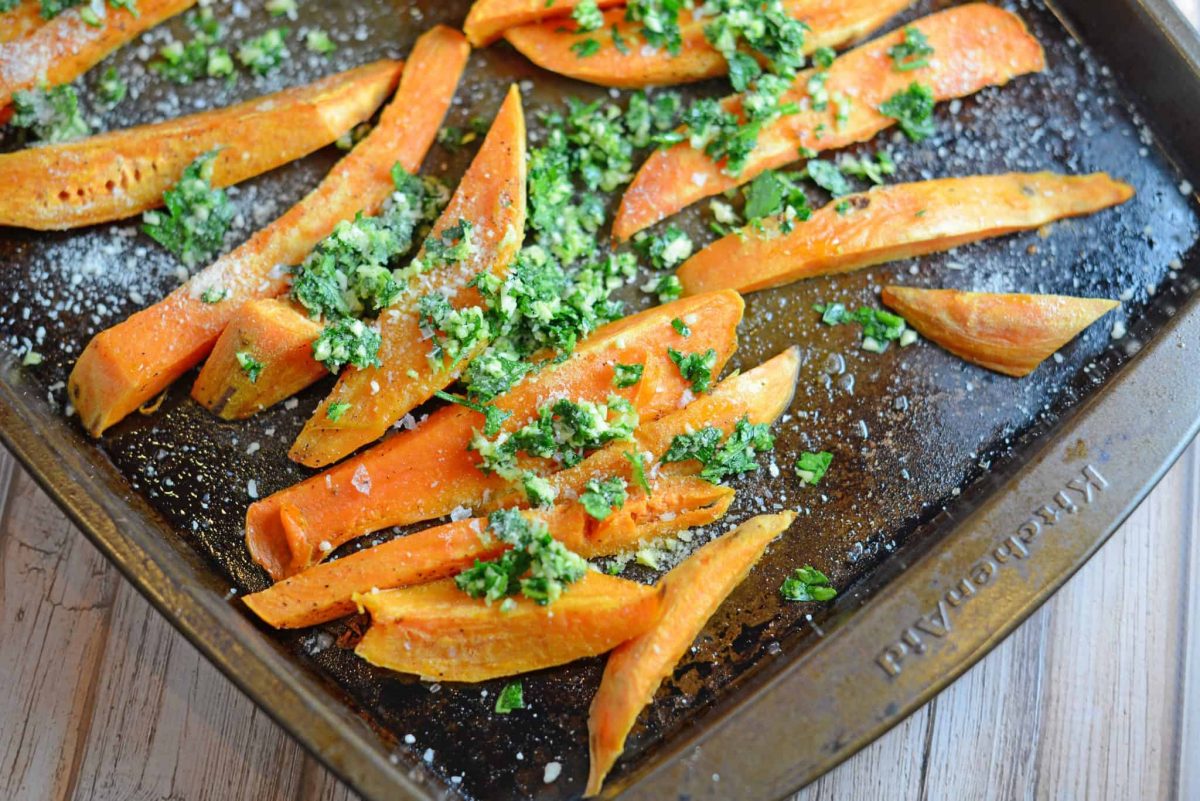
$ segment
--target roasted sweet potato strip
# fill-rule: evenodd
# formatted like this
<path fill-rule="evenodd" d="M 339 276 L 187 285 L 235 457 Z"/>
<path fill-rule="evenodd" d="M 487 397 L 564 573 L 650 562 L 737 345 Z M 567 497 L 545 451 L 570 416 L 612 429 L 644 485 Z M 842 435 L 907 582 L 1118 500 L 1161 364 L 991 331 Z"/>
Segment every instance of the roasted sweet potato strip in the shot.
<path fill-rule="evenodd" d="M 0 196 L 0 224 L 47 230 L 65 229 L 128 217 L 161 205 L 164 191 L 177 182 L 185 167 L 205 152 L 221 148 L 214 165 L 213 183 L 228 186 L 275 168 L 325 146 L 363 120 L 369 118 L 395 87 L 403 66 L 399 61 L 379 61 L 300 87 L 296 87 L 225 108 L 103 134 L 73 142 L 36 147 L 0 155 L 0 183 L 7 188 Z"/>
<path fill-rule="evenodd" d="M 928 86 L 938 102 L 965 96 L 992 85 L 1004 85 L 1016 76 L 1044 69 L 1043 50 L 1016 15 L 995 6 L 971 3 L 931 15 L 913 22 L 935 50 L 928 67 L 908 72 L 896 71 L 888 50 L 904 39 L 901 30 L 881 37 L 844 54 L 829 68 L 825 85 L 832 98 L 839 95 L 852 99 L 848 109 L 831 102 L 823 112 L 810 108 L 764 126 L 742 172 L 733 177 L 701 150 L 694 149 L 686 141 L 668 149 L 656 151 L 645 161 L 624 195 L 612 229 L 618 242 L 695 202 L 747 182 L 761 172 L 796 161 L 801 147 L 824 152 L 867 140 L 896 122 L 877 108 L 915 81 Z M 811 72 L 801 73 L 785 99 L 804 101 Z M 723 101 L 730 110 L 740 111 L 740 100 L 736 95 Z"/>
<path fill-rule="evenodd" d="M 353 594 L 414 585 L 453 576 L 479 560 L 494 559 L 508 547 L 495 538 L 486 544 L 479 535 L 488 526 L 487 518 L 473 518 L 422 530 L 332 561 L 321 563 L 243 600 L 262 620 L 279 629 L 311 626 L 354 612 Z M 603 522 L 588 516 L 578 503 L 565 503 L 548 510 L 527 513 L 545 520 L 554 537 L 585 558 L 615 554 L 665 535 L 714 522 L 724 515 L 733 497 L 733 490 L 693 478 L 666 475 L 654 483 L 652 496 L 637 492 Z"/>
<path fill-rule="evenodd" d="M 150 28 L 192 6 L 196 0 L 138 0 L 135 13 L 128 9 L 106 7 L 100 27 L 94 27 L 85 22 L 81 14 L 84 7 L 70 8 L 31 30 L 27 34 L 0 44 L 0 110 L 9 105 L 15 92 L 33 88 L 41 82 L 54 86 L 71 82 L 114 51 Z"/>
<path fill-rule="evenodd" d="M 619 476 L 631 481 L 631 464 L 624 454 L 634 448 L 643 455 L 643 462 L 648 467 L 665 455 L 675 436 L 709 426 L 728 432 L 745 416 L 752 423 L 773 423 L 788 407 L 794 394 L 800 363 L 798 348 L 792 347 L 750 371 L 724 379 L 710 394 L 702 395 L 683 408 L 640 426 L 634 435 L 634 443 L 614 443 L 593 453 L 574 467 L 555 473 L 547 479 L 564 498 L 582 492 L 589 479 Z M 692 473 L 699 467 L 695 462 L 666 465 L 667 472 Z M 514 498 L 497 495 L 488 507 L 510 505 Z"/>
<path fill-rule="evenodd" d="M 483 47 L 499 39 L 504 31 L 512 27 L 547 19 L 568 17 L 581 0 L 477 0 L 472 6 L 464 23 L 463 30 L 473 47 Z M 623 0 L 597 0 L 597 7 L 605 9 L 624 4 Z"/>
<path fill-rule="evenodd" d="M 811 218 L 783 234 L 775 221 L 766 221 L 761 231 L 752 225 L 717 240 L 682 264 L 677 273 L 687 294 L 730 288 L 745 292 L 778 286 L 805 278 L 837 273 L 954 248 L 966 243 L 1038 227 L 1058 219 L 1089 214 L 1127 201 L 1133 194 L 1133 188 L 1102 173 L 1084 176 L 1064 176 L 1051 173 L 1037 173 L 953 178 L 879 187 L 861 194 L 846 197 L 817 211 Z M 850 211 L 836 210 L 844 202 Z"/>
<path fill-rule="evenodd" d="M 475 682 L 554 666 L 607 652 L 618 645 L 649 630 L 658 621 L 662 606 L 663 590 L 591 571 L 571 586 L 552 605 L 540 606 L 524 597 L 515 600 L 515 608 L 502 612 L 499 603 L 487 604 L 481 599 L 472 599 L 456 587 L 452 578 L 408 588 L 355 595 L 354 600 L 370 613 L 373 624 L 356 648 L 356 653 L 373 665 L 437 680 Z"/>
<path fill-rule="evenodd" d="M 482 304 L 480 293 L 469 284 L 482 272 L 503 279 L 523 242 L 526 213 L 526 132 L 520 94 L 515 84 L 498 112 L 482 145 L 433 229 L 433 237 L 465 220 L 472 224 L 473 253 L 460 263 L 441 265 L 418 277 L 398 301 L 380 314 L 380 367 L 346 368 L 328 397 L 320 404 L 294 443 L 289 457 L 310 467 L 324 467 L 382 436 L 394 422 L 453 382 L 468 360 L 487 344 L 483 341 L 453 369 L 445 365 L 434 366 L 429 359 L 434 341 L 422 333 L 417 310 L 418 298 L 432 291 L 447 295 L 455 309 Z M 334 403 L 344 410 L 336 418 L 328 413 Z M 425 259 L 427 251 L 423 245 L 416 259 Z"/>
<path fill-rule="evenodd" d="M 282 216 L 190 280 L 163 300 L 96 336 L 82 354 L 73 371 L 67 389 L 85 427 L 94 437 L 148 401 L 206 356 L 232 315 L 247 301 L 281 294 L 286 288 L 286 273 L 277 266 L 298 264 L 339 222 L 362 210 L 372 212 L 394 191 L 390 168 L 397 162 L 412 173 L 419 168 L 448 108 L 470 50 L 460 33 L 439 25 L 422 36 L 415 45 L 394 100 L 386 107 L 376 128 L 331 170 L 319 186 Z M 225 293 L 224 299 L 214 304 L 202 301 L 206 293 Z"/>
<path fill-rule="evenodd" d="M 405 525 L 446 515 L 459 506 L 478 508 L 486 495 L 507 489 L 503 480 L 478 471 L 476 454 L 467 450 L 474 430 L 483 427 L 483 415 L 455 405 L 437 411 L 414 431 L 402 432 L 379 445 L 316 476 L 253 504 L 246 514 L 246 541 L 252 556 L 277 580 L 302 570 L 320 559 L 319 542 L 337 545 L 362 534 L 395 525 Z M 643 421 L 651 421 L 674 409 L 689 386 L 667 355 L 667 348 L 717 352 L 715 371 L 720 371 L 736 347 L 736 331 L 744 304 L 734 291 L 691 297 L 649 310 L 606 325 L 587 338 L 565 362 L 532 375 L 495 401 L 497 406 L 513 414 L 504 425 L 508 432 L 531 421 L 538 407 L 555 397 L 601 402 L 614 393 L 631 399 Z M 613 389 L 613 363 L 644 364 L 643 380 L 629 389 Z M 692 337 L 684 339 L 670 324 L 678 316 L 692 328 Z"/>
<path fill-rule="evenodd" d="M 46 22 L 40 13 L 40 3 L 36 0 L 23 0 L 17 7 L 7 12 L 0 12 L 0 44 L 18 39 L 43 26 Z"/>
<path fill-rule="evenodd" d="M 1010 376 L 1021 377 L 1029 374 L 1043 361 L 1119 303 L 1113 300 L 1050 295 L 982 293 L 889 286 L 883 290 L 882 301 L 903 316 L 921 335 L 967 361 Z"/>
<path fill-rule="evenodd" d="M 602 28 L 588 34 L 579 34 L 572 20 L 550 20 L 506 29 L 503 37 L 538 66 L 577 79 L 601 85 L 623 88 L 638 88 L 694 82 L 723 75 L 729 70 L 725 58 L 707 42 L 703 27 L 711 21 L 684 9 L 679 16 L 681 44 L 677 55 L 659 48 L 643 47 L 640 32 L 643 23 L 625 21 L 625 9 L 618 8 L 606 11 Z M 811 29 L 805 40 L 805 52 L 810 53 L 822 47 L 839 48 L 859 39 L 911 4 L 915 0 L 784 0 L 784 6 L 792 16 L 807 23 Z M 596 40 L 601 47 L 593 54 L 582 59 L 572 48 L 586 37 Z M 624 45 L 618 49 L 612 32 L 614 28 Z"/>
<path fill-rule="evenodd" d="M 790 526 L 796 516 L 792 511 L 752 518 L 727 534 L 705 545 L 668 573 L 659 584 L 667 591 L 662 614 L 657 624 L 644 634 L 619 646 L 609 657 L 599 689 L 591 704 L 589 719 L 590 772 L 585 797 L 598 794 L 605 777 L 623 750 L 626 737 L 643 708 L 649 704 L 662 681 L 671 675 L 675 667 L 720 605 L 744 579 L 771 541 Z"/>
<path fill-rule="evenodd" d="M 275 298 L 248 301 L 237 312 L 221 334 L 192 388 L 192 397 L 211 412 L 226 420 L 245 418 L 288 397 L 329 374 L 325 367 L 313 358 L 312 343 L 322 332 L 322 326 L 286 300 Z M 250 358 L 252 367 L 242 362 Z"/>

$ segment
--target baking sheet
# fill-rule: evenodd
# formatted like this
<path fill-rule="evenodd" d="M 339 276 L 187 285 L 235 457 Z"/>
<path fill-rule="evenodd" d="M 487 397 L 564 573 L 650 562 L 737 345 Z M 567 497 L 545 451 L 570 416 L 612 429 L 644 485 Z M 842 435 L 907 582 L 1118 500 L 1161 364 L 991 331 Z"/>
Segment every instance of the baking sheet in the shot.
<path fill-rule="evenodd" d="M 1159 153 L 1149 126 L 1129 108 L 1103 62 L 1073 41 L 1040 3 L 1015 6 L 1047 49 L 1048 71 L 938 109 L 938 134 L 920 147 L 886 133 L 860 152 L 887 145 L 900 165 L 894 181 L 1007 170 L 1109 171 L 1136 186 L 1138 197 L 1119 210 L 918 260 L 750 295 L 735 366 L 752 366 L 792 343 L 803 347 L 804 364 L 796 399 L 780 426 L 775 456 L 758 476 L 747 479 L 727 523 L 777 508 L 800 508 L 803 517 L 723 607 L 635 730 L 617 774 L 643 764 L 691 732 L 694 720 L 733 704 L 740 685 L 810 647 L 830 609 L 781 603 L 775 590 L 791 568 L 808 561 L 826 570 L 839 587 L 868 587 L 879 564 L 939 531 L 920 524 L 947 510 L 952 520 L 959 493 L 980 477 L 1014 463 L 1065 413 L 1095 394 L 1195 289 L 1198 219 L 1184 180 Z M 476 686 L 434 685 L 372 669 L 337 644 L 354 634 L 343 623 L 312 631 L 270 636 L 373 723 L 400 765 L 436 777 L 453 793 L 482 798 L 577 796 L 586 775 L 586 706 L 599 681 L 602 660 L 590 660 L 525 678 L 527 710 L 504 717 L 490 712 L 501 681 Z M 235 605 L 237 595 L 267 583 L 241 546 L 241 519 L 252 490 L 262 496 L 306 475 L 285 459 L 286 447 L 328 385 L 303 393 L 296 409 L 278 408 L 244 423 L 220 423 L 187 400 L 188 378 L 174 386 L 158 415 L 125 420 L 98 444 L 134 493 L 161 516 L 164 537 L 178 538 L 206 560 Z M 128 222 L 58 234 L 0 230 L 0 335 L 8 359 L 3 379 L 36 400 L 39 411 L 61 416 L 66 373 L 90 335 L 173 289 L 180 280 L 174 260 Z M 1122 298 L 1123 306 L 1028 379 L 1016 382 L 964 364 L 928 344 L 878 355 L 857 350 L 854 329 L 821 327 L 810 309 L 814 301 L 872 302 L 880 284 L 891 282 L 995 291 L 1035 291 Z M 130 81 L 138 97 L 97 118 L 98 127 L 114 128 L 250 97 L 387 55 L 402 56 L 418 33 L 435 22 L 460 23 L 466 4 L 412 5 L 372 1 L 344 7 L 302 3 L 293 27 L 293 60 L 269 78 L 173 87 L 147 76 Z M 503 44 L 474 55 L 449 124 L 492 113 L 509 82 L 522 81 L 530 120 L 569 94 L 597 97 L 608 93 L 538 71 Z M 231 246 L 313 187 L 338 154 L 331 149 L 242 185 L 232 198 L 241 213 Z M 836 465 L 818 489 L 800 489 L 788 469 L 798 451 L 833 450 Z M 109 59 L 125 75 L 138 75 L 168 30 L 187 37 L 178 19 Z M 213 6 L 238 39 L 274 25 L 263 11 L 238 4 Z M 328 62 L 305 53 L 299 39 L 308 25 L 321 25 L 342 45 Z M 433 149 L 425 171 L 452 177 L 461 172 L 471 154 Z M 17 356 L 30 344 L 47 359 L 37 368 L 16 369 Z M 699 238 L 706 215 L 702 207 L 679 216 Z M 553 760 L 564 766 L 560 780 L 543 783 L 545 765 Z M 949 5 L 922 3 L 903 20 Z M 64 420 L 75 447 L 93 448 Z M 859 604 L 865 598 L 850 590 L 840 604 Z M 719 81 L 688 92 L 720 93 Z M 1112 338 L 1118 320 L 1129 333 Z"/>

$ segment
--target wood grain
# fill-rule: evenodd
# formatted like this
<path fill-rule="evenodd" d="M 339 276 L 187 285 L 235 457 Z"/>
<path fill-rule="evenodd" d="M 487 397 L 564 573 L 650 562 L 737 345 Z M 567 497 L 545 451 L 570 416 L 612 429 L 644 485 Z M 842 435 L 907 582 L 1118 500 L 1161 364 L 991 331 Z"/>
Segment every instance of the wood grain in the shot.
<path fill-rule="evenodd" d="M 879 801 L 883 799 L 1200 799 L 1200 587 L 1200 452 L 1195 444 L 1109 543 L 1048 603 L 959 681 L 867 749 L 795 796 L 793 801 Z M 0 798 L 17 801 L 53 799 L 202 801 L 351 801 L 356 798 L 222 677 L 130 588 L 0 448 L 0 770 Z M 1200 18 L 1200 0 L 1180 0 L 1193 24 Z"/>

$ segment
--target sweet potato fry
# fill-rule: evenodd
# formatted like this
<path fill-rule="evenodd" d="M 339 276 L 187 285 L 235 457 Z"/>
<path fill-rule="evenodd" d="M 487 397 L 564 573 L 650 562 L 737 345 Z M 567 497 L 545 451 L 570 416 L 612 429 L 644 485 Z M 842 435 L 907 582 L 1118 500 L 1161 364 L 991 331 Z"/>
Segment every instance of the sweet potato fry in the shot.
<path fill-rule="evenodd" d="M 273 298 L 248 301 L 238 311 L 220 336 L 192 388 L 192 397 L 211 412 L 225 420 L 242 419 L 285 399 L 328 374 L 326 368 L 312 357 L 312 343 L 321 334 L 322 326 L 285 300 Z"/>
<path fill-rule="evenodd" d="M 127 8 L 106 8 L 99 28 L 85 22 L 78 7 L 66 10 L 20 37 L 0 43 L 0 110 L 9 105 L 15 92 L 33 88 L 43 81 L 52 86 L 69 83 L 105 58 L 109 54 L 150 28 L 192 6 L 196 0 L 138 0 L 136 13 Z"/>
<path fill-rule="evenodd" d="M 472 352 L 464 355 L 457 369 L 430 364 L 433 341 L 422 333 L 417 307 L 420 296 L 435 291 L 447 296 L 455 309 L 481 304 L 481 294 L 469 284 L 482 272 L 504 279 L 523 241 L 526 213 L 526 133 L 520 93 L 514 84 L 496 116 L 482 145 L 433 229 L 434 238 L 464 220 L 472 224 L 473 251 L 463 262 L 442 265 L 415 278 L 407 291 L 378 318 L 382 342 L 379 352 L 380 367 L 346 368 L 328 397 L 320 404 L 296 440 L 288 456 L 309 467 L 324 467 L 382 436 L 393 423 L 455 380 L 462 367 L 488 343 L 480 341 Z M 344 410 L 335 417 L 328 413 L 334 403 Z M 427 249 L 423 245 L 416 259 L 426 259 Z"/>
<path fill-rule="evenodd" d="M 327 542 L 334 547 L 357 536 L 393 525 L 405 525 L 446 515 L 458 506 L 479 507 L 486 495 L 506 490 L 505 481 L 477 470 L 477 455 L 467 450 L 474 430 L 483 427 L 483 414 L 457 406 L 440 409 L 414 431 L 403 432 L 352 459 L 253 504 L 246 514 L 246 541 L 253 558 L 277 580 L 303 569 L 321 558 L 317 543 Z M 715 372 L 719 372 L 736 348 L 736 328 L 744 309 L 741 297 L 732 291 L 687 298 L 609 323 L 587 338 L 565 362 L 531 375 L 494 402 L 512 415 L 504 425 L 509 432 L 529 422 L 548 398 L 561 397 L 598 402 L 615 393 L 630 399 L 643 421 L 651 421 L 674 409 L 689 386 L 666 355 L 669 347 L 700 351 L 712 348 L 716 353 Z M 643 380 L 628 389 L 614 389 L 612 381 L 614 363 L 644 364 Z M 678 316 L 693 329 L 686 341 L 669 323 Z"/>
<path fill-rule="evenodd" d="M 867 140 L 896 122 L 878 111 L 879 106 L 915 81 L 928 86 L 938 102 L 972 94 L 987 86 L 1004 84 L 1017 76 L 1044 69 L 1043 49 L 1017 16 L 999 7 L 971 3 L 931 15 L 913 23 L 926 37 L 935 52 L 926 68 L 908 72 L 896 71 L 888 50 L 902 41 L 904 34 L 899 30 L 854 49 L 838 58 L 827 72 L 825 86 L 832 98 L 839 95 L 853 99 L 848 108 L 830 102 L 823 112 L 811 107 L 764 126 L 742 171 L 736 176 L 725 173 L 724 166 L 685 142 L 652 154 L 639 170 L 623 197 L 612 230 L 618 242 L 695 202 L 747 182 L 765 170 L 797 161 L 800 147 L 824 152 Z M 784 100 L 804 101 L 811 72 L 801 73 Z M 727 109 L 740 113 L 740 98 L 736 96 L 724 100 Z"/>
<path fill-rule="evenodd" d="M 386 107 L 376 128 L 331 170 L 319 186 L 291 209 L 239 247 L 199 273 L 165 299 L 96 336 L 81 355 L 68 382 L 69 396 L 85 427 L 94 437 L 148 401 L 207 355 L 226 324 L 241 305 L 252 299 L 277 296 L 286 290 L 286 273 L 277 266 L 298 264 L 337 223 L 361 210 L 371 213 L 394 191 L 390 168 L 397 162 L 410 172 L 417 171 L 447 111 L 470 50 L 460 33 L 440 25 L 423 35 L 415 45 L 394 100 Z M 221 302 L 205 303 L 204 296 L 225 293 Z"/>
<path fill-rule="evenodd" d="M 399 61 L 379 61 L 300 87 L 292 88 L 226 108 L 103 134 L 78 141 L 31 148 L 0 155 L 0 183 L 12 190 L 0 194 L 0 224 L 47 230 L 65 229 L 128 217 L 161 205 L 164 191 L 177 182 L 185 167 L 205 152 L 222 148 L 214 164 L 213 185 L 228 186 L 275 168 L 325 146 L 363 120 L 371 116 L 395 86 L 403 67 Z"/>
<path fill-rule="evenodd" d="M 512 27 L 547 19 L 568 17 L 581 0 L 477 0 L 470 9 L 462 30 L 473 47 L 481 48 L 499 39 L 504 31 Z M 624 4 L 624 0 L 597 0 L 597 5 L 601 10 Z"/>
<path fill-rule="evenodd" d="M 0 13 L 0 45 L 23 37 L 44 25 L 46 21 L 40 15 L 40 3 L 36 0 L 23 0 L 18 6 L 10 11 Z"/>
<path fill-rule="evenodd" d="M 590 772 L 585 797 L 599 794 L 603 780 L 623 750 L 626 738 L 642 709 L 651 702 L 661 682 L 672 674 L 676 665 L 720 605 L 744 579 L 771 541 L 790 526 L 796 516 L 792 511 L 752 518 L 727 534 L 705 545 L 667 574 L 660 583 L 666 592 L 661 618 L 648 632 L 619 646 L 609 657 L 600 686 L 590 708 L 589 723 Z"/>
<path fill-rule="evenodd" d="M 1133 188 L 1102 173 L 1084 176 L 1064 176 L 1046 173 L 951 178 L 880 187 L 840 199 L 851 211 L 842 213 L 831 203 L 785 234 L 774 221 L 766 221 L 761 231 L 751 225 L 718 240 L 689 258 L 676 272 L 687 294 L 730 288 L 745 292 L 779 286 L 801 279 L 842 272 L 954 248 L 967 243 L 1040 226 L 1058 219 L 1089 214 L 1127 201 L 1133 194 Z"/>
<path fill-rule="evenodd" d="M 1119 303 L 1113 300 L 1050 295 L 982 293 L 889 286 L 883 289 L 882 301 L 903 316 L 921 335 L 967 361 L 1009 376 L 1022 377 L 1029 374 L 1043 361 Z"/>
<path fill-rule="evenodd" d="M 480 560 L 494 559 L 508 547 L 497 539 L 485 544 L 479 534 L 489 525 L 486 518 L 473 518 L 422 530 L 311 568 L 243 599 L 262 620 L 277 628 L 296 628 L 314 625 L 353 613 L 353 594 L 414 585 L 453 576 Z M 662 536 L 713 522 L 724 515 L 733 497 L 733 490 L 689 477 L 665 476 L 655 483 L 651 497 L 639 492 L 628 499 L 623 507 L 601 522 L 587 515 L 578 503 L 563 503 L 550 510 L 527 512 L 545 521 L 554 537 L 585 558 L 615 554 Z"/>
<path fill-rule="evenodd" d="M 676 435 L 709 426 L 730 432 L 741 418 L 747 417 L 750 423 L 773 423 L 788 407 L 794 394 L 800 366 L 799 349 L 792 347 L 753 369 L 730 377 L 718 384 L 710 394 L 702 395 L 685 407 L 640 426 L 634 435 L 634 443 L 614 443 L 595 452 L 573 467 L 553 474 L 547 480 L 564 497 L 582 492 L 588 480 L 617 475 L 631 482 L 631 466 L 624 454 L 632 448 L 643 454 L 644 463 L 648 466 L 664 455 Z M 698 466 L 695 462 L 668 465 L 664 469 L 672 473 L 694 473 Z M 499 508 L 512 503 L 514 498 L 497 495 L 486 508 Z"/>
<path fill-rule="evenodd" d="M 681 44 L 677 55 L 663 49 L 642 47 L 639 41 L 642 23 L 625 21 L 625 9 L 617 8 L 604 13 L 604 26 L 589 35 L 599 43 L 599 50 L 583 59 L 572 48 L 584 38 L 572 20 L 552 20 L 512 27 L 504 31 L 504 39 L 538 66 L 569 77 L 601 85 L 622 88 L 638 88 L 694 82 L 723 75 L 729 70 L 725 58 L 707 42 L 703 27 L 711 22 L 686 9 L 679 13 Z M 824 47 L 839 48 L 862 37 L 911 4 L 915 0 L 784 0 L 784 6 L 792 16 L 807 23 L 811 30 L 803 43 L 806 54 Z M 639 43 L 618 48 L 612 30 L 621 41 Z"/>
<path fill-rule="evenodd" d="M 526 598 L 515 599 L 515 608 L 502 612 L 498 603 L 489 605 L 480 599 L 472 599 L 456 587 L 453 580 L 443 580 L 409 588 L 354 595 L 354 600 L 371 614 L 372 625 L 355 650 L 358 655 L 373 665 L 437 680 L 475 682 L 537 670 L 604 653 L 650 629 L 660 617 L 663 590 L 591 571 L 571 586 L 550 606 L 540 606 Z"/>

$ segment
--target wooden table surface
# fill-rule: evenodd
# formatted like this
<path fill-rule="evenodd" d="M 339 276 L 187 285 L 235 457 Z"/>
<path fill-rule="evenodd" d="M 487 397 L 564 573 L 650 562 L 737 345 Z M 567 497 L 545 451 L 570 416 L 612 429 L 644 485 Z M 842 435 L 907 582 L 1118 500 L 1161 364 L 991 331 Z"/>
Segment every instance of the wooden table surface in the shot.
<path fill-rule="evenodd" d="M 1067 585 L 973 670 L 883 738 L 795 797 L 843 801 L 891 799 L 1200 799 L 1200 586 L 1192 586 L 1200 571 L 1200 452 L 1194 444 L 1128 522 Z M 329 774 L 212 667 L 139 596 L 64 517 L 6 452 L 0 453 L 0 800 L 241 801 L 356 799 L 355 795 Z M 1178 0 L 1194 23 L 1200 18 L 1200 0 Z"/>

